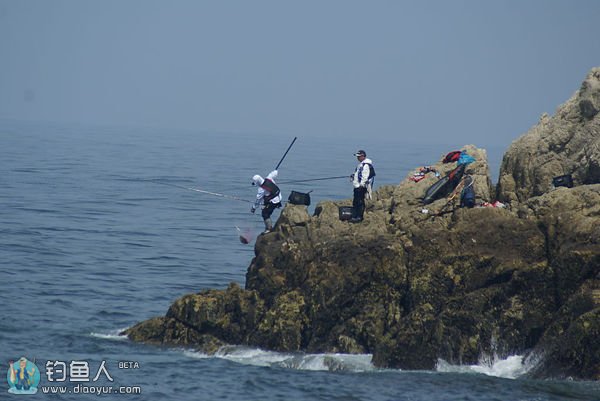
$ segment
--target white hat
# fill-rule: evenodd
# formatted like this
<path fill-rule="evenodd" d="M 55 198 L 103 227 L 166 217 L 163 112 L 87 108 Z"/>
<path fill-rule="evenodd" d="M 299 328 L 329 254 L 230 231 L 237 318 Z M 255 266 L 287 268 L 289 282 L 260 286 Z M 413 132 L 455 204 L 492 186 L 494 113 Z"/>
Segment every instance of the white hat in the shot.
<path fill-rule="evenodd" d="M 252 185 L 263 185 L 261 184 L 265 181 L 264 180 L 260 175 L 254 175 L 252 179 Z"/>

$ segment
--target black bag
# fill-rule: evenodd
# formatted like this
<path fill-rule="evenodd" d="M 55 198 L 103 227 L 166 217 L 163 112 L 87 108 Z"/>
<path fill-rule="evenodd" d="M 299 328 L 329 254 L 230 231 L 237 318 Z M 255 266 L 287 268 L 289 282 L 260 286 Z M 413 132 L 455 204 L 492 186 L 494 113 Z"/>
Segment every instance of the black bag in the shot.
<path fill-rule="evenodd" d="M 310 200 L 310 192 L 308 193 L 303 193 L 295 191 L 291 191 L 291 192 L 288 198 L 289 203 L 296 205 L 304 205 L 309 206 L 311 201 Z"/>
<path fill-rule="evenodd" d="M 466 166 L 465 164 L 461 164 L 452 170 L 445 176 L 441 178 L 435 183 L 430 186 L 426 191 L 422 201 L 424 205 L 431 203 L 438 199 L 448 196 L 458 185 L 464 173 Z"/>
<path fill-rule="evenodd" d="M 373 165 L 369 163 L 364 163 L 367 164 L 369 166 L 370 172 L 369 170 L 369 175 L 368 180 L 369 180 L 373 179 L 376 175 L 375 169 L 374 169 Z"/>
<path fill-rule="evenodd" d="M 569 175 L 565 175 L 554 177 L 552 181 L 554 186 L 554 187 L 558 187 L 562 186 L 570 188 L 574 187 L 573 186 L 573 180 L 571 174 L 567 174 Z"/>
<path fill-rule="evenodd" d="M 351 219 L 352 217 L 353 207 L 351 206 L 340 206 L 339 209 L 339 219 L 342 221 L 347 221 Z"/>
<path fill-rule="evenodd" d="M 470 179 L 465 181 L 465 186 L 461 193 L 461 199 L 460 206 L 463 207 L 471 208 L 475 207 L 476 197 L 474 189 L 473 181 L 471 177 L 469 177 Z"/>

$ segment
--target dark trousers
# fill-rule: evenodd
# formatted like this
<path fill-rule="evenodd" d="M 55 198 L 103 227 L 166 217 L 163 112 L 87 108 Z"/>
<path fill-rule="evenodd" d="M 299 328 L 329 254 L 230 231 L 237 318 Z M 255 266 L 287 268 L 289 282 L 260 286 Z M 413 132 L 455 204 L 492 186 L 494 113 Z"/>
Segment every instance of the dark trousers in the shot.
<path fill-rule="evenodd" d="M 276 204 L 269 202 L 263 208 L 261 213 L 263 220 L 270 218 L 270 217 L 276 208 L 280 208 L 281 207 L 281 203 L 276 203 Z"/>
<path fill-rule="evenodd" d="M 368 188 L 362 187 L 354 188 L 353 206 L 352 217 L 354 219 L 363 219 L 364 212 L 365 206 L 365 196 Z"/>

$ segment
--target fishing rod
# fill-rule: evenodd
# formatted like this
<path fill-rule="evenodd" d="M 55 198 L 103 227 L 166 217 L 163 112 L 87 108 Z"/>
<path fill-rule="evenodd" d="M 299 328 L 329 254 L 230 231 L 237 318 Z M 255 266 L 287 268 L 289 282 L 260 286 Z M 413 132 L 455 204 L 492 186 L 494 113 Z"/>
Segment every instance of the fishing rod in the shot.
<path fill-rule="evenodd" d="M 327 177 L 321 178 L 309 179 L 301 180 L 285 181 L 278 183 L 280 184 L 284 184 L 299 183 L 316 181 L 327 180 L 337 179 L 344 178 L 348 178 L 347 174 L 343 176 Z"/>
<path fill-rule="evenodd" d="M 248 203 L 255 203 L 246 199 L 245 199 L 230 195 L 214 192 L 203 190 L 198 188 L 188 187 L 180 185 L 169 183 L 153 180 L 144 180 L 146 181 L 158 184 L 170 186 L 183 189 L 192 191 L 206 194 L 220 197 L 228 199 L 240 201 Z"/>
<path fill-rule="evenodd" d="M 279 170 L 278 169 L 282 163 L 284 159 L 293 145 L 297 139 L 295 136 L 293 140 L 284 154 L 275 168 L 275 170 Z"/>

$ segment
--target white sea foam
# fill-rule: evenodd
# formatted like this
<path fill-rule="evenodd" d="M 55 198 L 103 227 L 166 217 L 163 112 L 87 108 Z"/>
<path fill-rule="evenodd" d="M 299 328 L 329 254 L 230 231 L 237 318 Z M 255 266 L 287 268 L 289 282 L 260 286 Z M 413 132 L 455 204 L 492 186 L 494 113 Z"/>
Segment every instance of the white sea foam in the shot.
<path fill-rule="evenodd" d="M 241 346 L 226 346 L 221 348 L 215 353 L 215 357 L 232 361 L 243 364 L 259 366 L 270 366 L 274 364 L 285 360 L 291 357 L 291 354 L 281 353 L 273 351 L 267 351 L 260 349 Z"/>
<path fill-rule="evenodd" d="M 477 365 L 453 365 L 439 358 L 435 369 L 440 372 L 478 373 L 485 374 L 491 376 L 514 379 L 519 377 L 526 373 L 532 367 L 527 363 L 525 363 L 524 356 L 517 355 L 513 355 L 503 359 L 496 356 L 492 358 L 483 357 Z"/>
<path fill-rule="evenodd" d="M 119 334 L 121 333 L 127 329 L 127 327 L 125 328 L 117 329 L 102 333 L 100 332 L 92 332 L 89 334 L 93 337 L 110 340 L 118 341 L 122 341 L 127 340 L 128 336 Z"/>
<path fill-rule="evenodd" d="M 271 366 L 299 370 L 326 371 L 348 371 L 359 372 L 376 370 L 371 361 L 372 355 L 368 354 L 350 355 L 352 354 L 314 354 L 286 353 L 262 350 L 263 349 L 240 346 L 227 346 L 220 348 L 212 357 L 200 352 L 188 351 L 184 351 L 184 355 L 195 358 L 210 358 L 210 357 L 223 359 L 246 365 L 261 366 Z"/>
<path fill-rule="evenodd" d="M 201 352 L 187 350 L 183 350 L 183 352 L 184 356 L 185 356 L 197 359 L 206 359 L 211 358 L 213 357 L 209 355 Z"/>
<path fill-rule="evenodd" d="M 349 354 L 299 354 L 282 361 L 276 364 L 283 367 L 300 370 L 327 371 L 343 371 L 362 372 L 375 370 L 375 367 L 371 364 L 372 355 L 368 354 L 361 354 L 357 355 Z"/>

